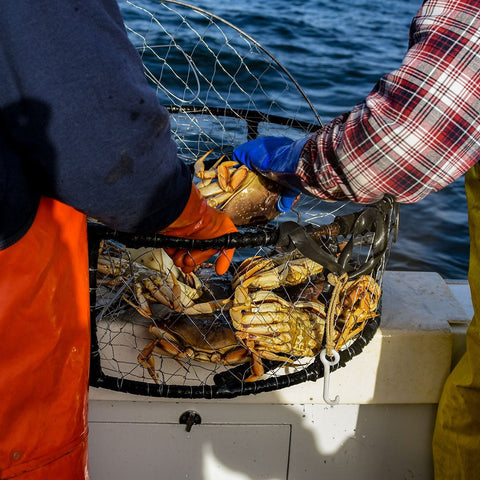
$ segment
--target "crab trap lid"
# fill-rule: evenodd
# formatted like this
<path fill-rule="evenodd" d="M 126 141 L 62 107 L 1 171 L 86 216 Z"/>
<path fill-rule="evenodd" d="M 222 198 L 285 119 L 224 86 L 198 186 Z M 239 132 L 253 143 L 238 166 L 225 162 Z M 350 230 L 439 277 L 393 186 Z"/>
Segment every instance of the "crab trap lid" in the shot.
<path fill-rule="evenodd" d="M 95 222 L 89 224 L 92 331 L 91 385 L 141 395 L 187 398 L 231 397 L 274 390 L 321 377 L 324 372 L 319 352 L 340 353 L 337 368 L 359 353 L 373 336 L 379 324 L 382 277 L 396 225 L 396 206 L 389 198 L 365 209 L 348 203 L 330 203 L 302 196 L 292 212 L 280 215 L 275 209 L 275 186 L 262 183 L 253 172 L 238 172 L 239 166 L 224 164 L 235 146 L 261 135 L 283 135 L 298 139 L 318 128 L 321 122 L 305 94 L 289 72 L 255 40 L 230 23 L 202 9 L 174 1 L 135 1 L 121 5 L 129 36 L 142 57 L 147 77 L 171 113 L 172 129 L 181 158 L 193 168 L 199 188 L 210 187 L 216 194 L 204 193 L 211 204 L 239 216 L 240 231 L 217 239 L 197 241 L 154 235 L 138 235 L 115 232 Z M 228 274 L 218 277 L 210 264 L 201 265 L 193 274 L 185 275 L 177 269 L 162 249 L 174 246 L 185 248 L 237 248 Z M 256 210 L 243 207 L 252 197 Z"/>

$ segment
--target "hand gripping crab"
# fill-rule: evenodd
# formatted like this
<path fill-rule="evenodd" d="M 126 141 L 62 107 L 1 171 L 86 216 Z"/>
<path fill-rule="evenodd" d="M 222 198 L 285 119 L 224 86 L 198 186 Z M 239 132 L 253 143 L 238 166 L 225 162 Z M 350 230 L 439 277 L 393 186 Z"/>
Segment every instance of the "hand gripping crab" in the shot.
<path fill-rule="evenodd" d="M 340 300 L 337 310 L 338 314 L 335 327 L 338 332 L 335 349 L 339 350 L 363 330 L 368 319 L 372 318 L 378 315 L 376 312 L 381 295 L 381 291 L 380 287 L 370 275 L 364 275 L 352 281 L 347 282 L 340 296 Z"/>
<path fill-rule="evenodd" d="M 313 357 L 320 351 L 325 325 L 325 306 L 319 302 L 306 301 L 291 303 L 272 292 L 260 290 L 249 292 L 244 286 L 238 286 L 235 291 L 234 303 L 230 310 L 230 315 L 233 325 L 236 330 L 235 335 L 251 354 L 251 368 L 252 374 L 244 381 L 256 381 L 264 374 L 262 359 L 275 360 L 293 364 L 300 357 Z"/>
<path fill-rule="evenodd" d="M 154 381 L 158 384 L 158 376 L 155 365 L 154 353 L 168 356 L 178 359 L 186 359 L 228 365 L 235 365 L 244 363 L 250 359 L 250 353 L 237 339 L 231 328 L 218 316 L 205 316 L 193 317 L 183 314 L 173 313 L 164 319 L 156 322 L 149 327 L 149 332 L 154 338 L 142 351 L 138 356 L 138 362 L 145 367 Z"/>
<path fill-rule="evenodd" d="M 235 225 L 253 225 L 266 223 L 280 214 L 276 206 L 281 193 L 281 187 L 274 183 L 250 170 L 245 166 L 233 160 L 225 160 L 223 155 L 211 168 L 206 171 L 204 161 L 213 151 L 209 151 L 196 161 L 194 169 L 196 177 L 200 179 L 197 186 L 209 205 L 225 212 L 232 220 Z"/>

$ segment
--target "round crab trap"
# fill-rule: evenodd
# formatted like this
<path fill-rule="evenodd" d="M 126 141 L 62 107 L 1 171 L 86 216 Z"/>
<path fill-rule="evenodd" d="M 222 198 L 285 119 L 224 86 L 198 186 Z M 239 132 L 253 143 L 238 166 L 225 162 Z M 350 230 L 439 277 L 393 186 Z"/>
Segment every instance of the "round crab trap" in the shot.
<path fill-rule="evenodd" d="M 397 205 L 389 198 L 368 207 L 344 203 L 330 203 L 302 196 L 291 213 L 281 214 L 276 208 L 280 187 L 230 160 L 233 147 L 261 135 L 283 135 L 298 139 L 322 125 L 309 100 L 287 70 L 257 42 L 230 23 L 206 11 L 175 1 L 127 1 L 122 10 L 131 40 L 136 45 L 143 60 L 147 77 L 157 91 L 161 103 L 169 108 L 180 158 L 190 165 L 197 185 L 212 206 L 226 211 L 239 228 L 239 232 L 208 240 L 191 240 L 158 235 L 137 235 L 113 231 L 93 220 L 89 225 L 92 340 L 90 385 L 134 394 L 179 398 L 225 398 L 270 391 L 323 377 L 360 353 L 374 335 L 379 325 L 383 273 L 397 226 Z M 237 249 L 228 273 L 218 277 L 212 264 L 204 263 L 188 276 L 175 267 L 163 249 L 172 247 L 190 249 Z"/>

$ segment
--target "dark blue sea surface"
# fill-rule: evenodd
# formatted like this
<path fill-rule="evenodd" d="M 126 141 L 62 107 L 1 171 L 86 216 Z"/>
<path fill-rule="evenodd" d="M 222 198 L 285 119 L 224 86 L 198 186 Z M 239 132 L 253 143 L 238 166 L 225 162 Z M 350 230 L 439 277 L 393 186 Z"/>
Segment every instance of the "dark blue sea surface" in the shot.
<path fill-rule="evenodd" d="M 382 75 L 399 66 L 408 46 L 408 36 L 411 20 L 421 5 L 421 0 L 292 0 L 238 0 L 234 1 L 203 0 L 190 3 L 221 17 L 246 32 L 270 52 L 294 77 L 312 103 L 323 123 L 350 109 L 367 95 Z M 448 279 L 462 279 L 467 277 L 469 247 L 466 202 L 462 177 L 442 191 L 432 194 L 417 204 L 403 205 L 400 210 L 400 228 L 398 242 L 393 246 L 388 268 L 395 270 L 435 271 Z M 275 89 L 275 84 L 269 85 L 267 75 L 263 80 L 267 88 Z M 127 19 L 131 13 L 128 6 L 122 10 Z"/>

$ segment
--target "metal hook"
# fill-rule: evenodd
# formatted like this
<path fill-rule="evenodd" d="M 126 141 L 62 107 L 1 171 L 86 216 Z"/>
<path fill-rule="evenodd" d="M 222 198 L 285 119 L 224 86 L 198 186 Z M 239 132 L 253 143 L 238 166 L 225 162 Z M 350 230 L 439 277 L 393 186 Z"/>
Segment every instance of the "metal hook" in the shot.
<path fill-rule="evenodd" d="M 330 405 L 334 405 L 338 404 L 340 399 L 338 395 L 332 400 L 330 400 L 329 395 L 330 371 L 330 367 L 335 365 L 339 363 L 340 357 L 339 352 L 333 349 L 331 357 L 333 357 L 333 361 L 328 359 L 326 353 L 326 349 L 323 349 L 320 353 L 320 358 L 322 363 L 324 367 L 324 379 L 323 398 L 326 403 Z"/>

